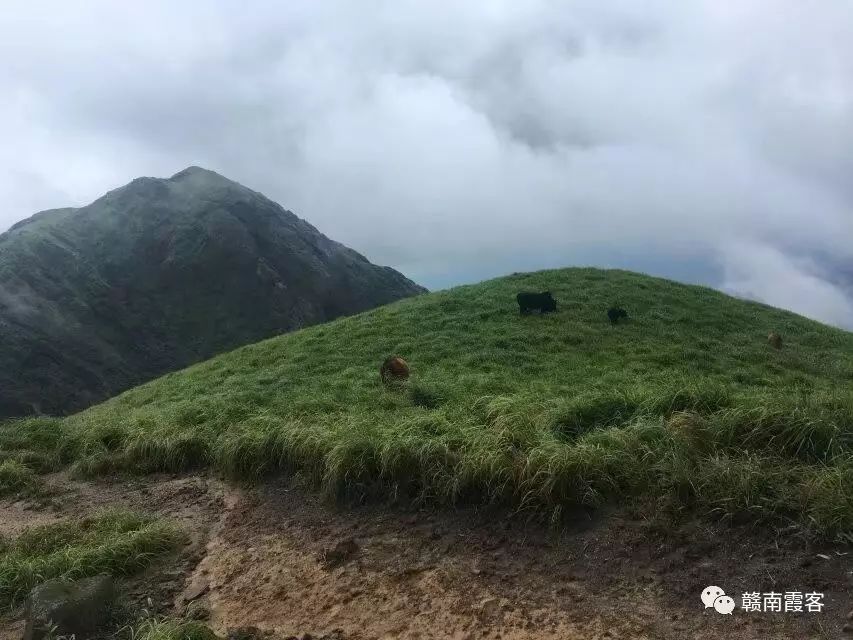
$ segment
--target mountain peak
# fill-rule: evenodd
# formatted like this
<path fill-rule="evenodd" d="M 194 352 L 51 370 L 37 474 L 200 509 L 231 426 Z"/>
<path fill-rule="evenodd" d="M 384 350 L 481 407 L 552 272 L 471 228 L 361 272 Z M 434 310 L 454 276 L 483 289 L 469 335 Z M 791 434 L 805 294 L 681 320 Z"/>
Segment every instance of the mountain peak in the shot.
<path fill-rule="evenodd" d="M 195 176 L 199 176 L 216 177 L 224 180 L 228 180 L 225 177 L 213 171 L 195 165 L 191 165 L 173 175 L 169 180 L 172 181 L 178 181 L 185 178 Z"/>
<path fill-rule="evenodd" d="M 369 309 L 424 290 L 401 274 L 372 264 L 356 252 L 330 239 L 271 200 L 215 172 L 192 165 L 168 178 L 140 177 L 79 209 L 56 210 L 40 214 L 26 224 L 33 233 L 4 233 L 0 267 L 0 331 L 4 339 L 0 351 L 0 417 L 42 412 L 61 413 L 72 412 L 148 379 L 233 348 L 291 330 Z"/>

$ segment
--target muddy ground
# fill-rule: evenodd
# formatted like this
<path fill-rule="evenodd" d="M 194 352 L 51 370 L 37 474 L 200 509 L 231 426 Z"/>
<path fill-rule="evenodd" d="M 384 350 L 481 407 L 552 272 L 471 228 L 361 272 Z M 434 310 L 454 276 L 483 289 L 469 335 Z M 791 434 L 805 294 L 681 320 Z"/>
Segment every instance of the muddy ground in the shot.
<path fill-rule="evenodd" d="M 157 564 L 142 576 L 124 583 L 124 600 L 129 610 L 181 616 L 188 609 L 220 633 L 250 625 L 280 638 L 337 632 L 334 637 L 356 640 L 395 638 L 592 639 L 763 639 L 842 638 L 846 615 L 853 607 L 853 548 L 840 545 L 815 546 L 790 532 L 773 530 L 719 529 L 693 522 L 668 529 L 622 513 L 574 513 L 559 530 L 522 515 L 494 509 L 418 510 L 372 504 L 357 506 L 333 505 L 286 480 L 251 488 L 231 486 L 208 476 L 164 476 L 79 482 L 59 473 L 49 478 L 57 493 L 50 506 L 0 500 L 0 535 L 15 536 L 23 527 L 92 512 L 111 506 L 129 507 L 175 519 L 192 537 L 179 556 Z M 759 613 L 740 610 L 742 592 L 824 592 L 824 609 L 819 613 Z M 738 607 L 730 617 L 703 607 L 699 595 L 707 585 L 717 585 L 733 596 Z M 0 640 L 19 638 L 23 628 L 19 611 L 0 618 Z"/>

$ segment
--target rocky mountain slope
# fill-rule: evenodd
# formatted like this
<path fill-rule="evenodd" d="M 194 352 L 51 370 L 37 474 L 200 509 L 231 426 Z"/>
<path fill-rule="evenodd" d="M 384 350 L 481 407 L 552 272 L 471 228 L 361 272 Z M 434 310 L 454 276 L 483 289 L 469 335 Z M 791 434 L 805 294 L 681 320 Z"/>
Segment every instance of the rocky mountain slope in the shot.
<path fill-rule="evenodd" d="M 375 265 L 356 252 L 324 236 L 312 226 L 262 195 L 212 172 L 192 166 L 168 179 L 140 178 L 82 208 L 45 211 L 19 223 L 0 236 L 0 417 L 37 413 L 60 414 L 76 411 L 146 380 L 229 349 L 287 331 L 365 310 L 425 290 L 392 269 Z"/>

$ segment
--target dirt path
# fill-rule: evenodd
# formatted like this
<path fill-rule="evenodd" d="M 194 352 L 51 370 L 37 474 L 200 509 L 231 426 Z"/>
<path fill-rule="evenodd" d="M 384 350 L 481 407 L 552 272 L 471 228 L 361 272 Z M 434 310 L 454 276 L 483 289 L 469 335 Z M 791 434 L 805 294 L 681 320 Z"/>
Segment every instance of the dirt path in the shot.
<path fill-rule="evenodd" d="M 469 509 L 453 511 L 403 511 L 375 506 L 336 508 L 318 500 L 316 496 L 279 482 L 244 491 L 205 477 L 155 477 L 123 482 L 78 483 L 64 479 L 67 493 L 53 512 L 27 512 L 22 505 L 0 504 L 0 532 L 12 532 L 26 523 L 117 505 L 157 512 L 180 521 L 194 539 L 179 563 L 163 574 L 144 578 L 130 597 L 145 599 L 145 590 L 156 590 L 164 611 L 181 612 L 187 595 L 210 608 L 210 625 L 218 632 L 251 625 L 281 638 L 338 631 L 344 639 L 414 638 L 576 639 L 633 638 L 659 639 L 837 638 L 853 599 L 853 554 L 839 547 L 812 548 L 804 542 L 764 533 L 718 534 L 694 525 L 658 536 L 648 525 L 612 515 L 594 520 L 580 511 L 574 529 L 559 533 L 501 512 Z M 823 591 L 827 607 L 820 613 L 748 613 L 739 609 L 741 592 Z M 724 616 L 702 608 L 698 594 L 711 583 L 723 587 L 739 604 L 733 616 Z"/>

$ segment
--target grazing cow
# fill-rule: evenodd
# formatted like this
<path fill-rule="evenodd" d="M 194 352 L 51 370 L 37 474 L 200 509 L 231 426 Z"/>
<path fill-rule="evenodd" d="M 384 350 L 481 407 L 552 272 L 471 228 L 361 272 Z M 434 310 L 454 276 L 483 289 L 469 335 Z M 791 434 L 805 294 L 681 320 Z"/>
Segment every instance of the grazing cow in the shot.
<path fill-rule="evenodd" d="M 538 309 L 541 313 L 552 312 L 557 310 L 557 304 L 550 291 L 540 293 L 524 292 L 518 293 L 516 297 L 521 314 L 529 313 L 531 310 Z"/>
<path fill-rule="evenodd" d="M 612 307 L 607 310 L 607 315 L 610 321 L 613 325 L 617 324 L 620 318 L 628 319 L 627 311 L 621 308 L 616 307 Z"/>
<path fill-rule="evenodd" d="M 768 344 L 773 348 L 778 350 L 782 348 L 783 343 L 782 336 L 775 332 L 771 332 L 768 336 Z"/>
<path fill-rule="evenodd" d="M 387 385 L 393 381 L 400 381 L 408 379 L 410 372 L 409 367 L 405 360 L 397 356 L 390 356 L 382 364 L 380 368 L 380 376 L 382 383 Z"/>

